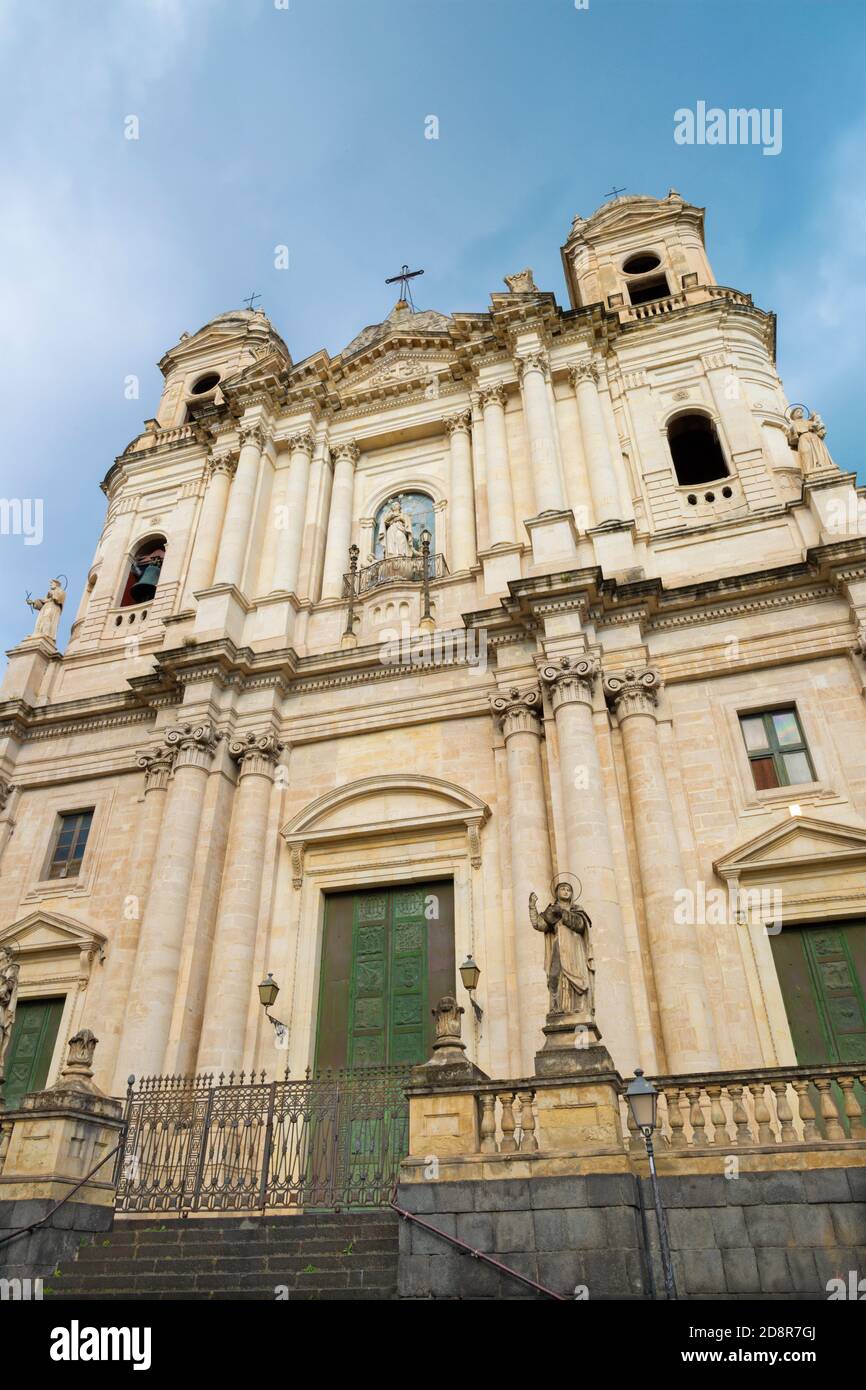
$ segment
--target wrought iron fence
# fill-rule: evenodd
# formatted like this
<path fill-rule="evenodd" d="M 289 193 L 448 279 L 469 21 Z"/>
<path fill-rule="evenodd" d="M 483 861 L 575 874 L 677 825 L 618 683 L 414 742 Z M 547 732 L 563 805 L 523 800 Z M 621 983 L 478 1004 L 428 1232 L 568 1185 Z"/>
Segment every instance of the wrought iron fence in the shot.
<path fill-rule="evenodd" d="M 381 558 L 357 570 L 355 594 L 359 596 L 385 584 L 396 583 L 422 584 L 424 577 L 424 558 L 418 553 L 410 556 L 397 556 Z M 442 553 L 431 554 L 427 558 L 427 578 L 431 581 L 445 577 L 448 573 L 448 566 Z M 350 598 L 352 591 L 352 574 L 344 574 L 343 599 Z"/>
<path fill-rule="evenodd" d="M 123 1212 L 236 1212 L 281 1208 L 330 1209 L 365 1208 L 386 1205 L 397 1180 L 400 1161 L 408 1151 L 408 1103 L 404 1092 L 410 1078 L 407 1068 L 373 1068 L 325 1073 L 295 1081 L 267 1082 L 265 1077 L 214 1082 L 212 1076 L 144 1078 L 128 1096 L 126 1144 L 118 1177 L 116 1207 Z"/>

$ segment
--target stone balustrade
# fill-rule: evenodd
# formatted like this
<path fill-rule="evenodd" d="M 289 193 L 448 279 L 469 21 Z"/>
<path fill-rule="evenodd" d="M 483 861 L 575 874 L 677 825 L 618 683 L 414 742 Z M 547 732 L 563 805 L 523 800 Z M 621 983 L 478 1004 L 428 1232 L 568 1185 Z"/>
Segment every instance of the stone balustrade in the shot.
<path fill-rule="evenodd" d="M 478 1089 L 480 1153 L 521 1153 L 536 1152 L 539 1147 L 536 1130 L 535 1089 L 529 1085 L 517 1084 L 513 1090 L 492 1085 Z"/>

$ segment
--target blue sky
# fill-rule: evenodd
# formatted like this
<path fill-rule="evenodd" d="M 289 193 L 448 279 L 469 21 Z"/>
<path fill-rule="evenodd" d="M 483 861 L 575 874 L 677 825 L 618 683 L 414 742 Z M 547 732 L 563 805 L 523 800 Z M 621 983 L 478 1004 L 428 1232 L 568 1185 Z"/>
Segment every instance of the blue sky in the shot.
<path fill-rule="evenodd" d="M 155 364 L 168 347 L 256 289 L 296 360 L 322 347 L 336 353 L 362 326 L 386 316 L 395 296 L 382 282 L 405 261 L 426 268 L 415 302 L 447 312 L 484 308 L 505 274 L 532 264 L 538 284 L 567 304 L 559 250 L 575 213 L 590 214 L 613 184 L 660 196 L 671 186 L 707 209 L 707 245 L 716 276 L 779 314 L 779 367 L 789 395 L 818 409 L 829 426 L 828 445 L 841 466 L 864 471 L 863 416 L 866 213 L 865 5 L 859 0 L 592 0 L 585 11 L 564 0 L 288 0 L 159 0 L 0 0 L 0 256 L 2 447 L 0 495 L 44 498 L 44 542 L 0 535 L 0 639 L 5 650 L 31 628 L 24 590 L 40 594 L 58 571 L 70 576 L 70 594 L 60 639 L 68 630 L 105 513 L 99 479 L 156 407 L 161 379 Z M 767 158 L 758 147 L 680 146 L 673 141 L 674 111 L 702 100 L 710 105 L 782 108 L 783 152 Z M 289 246 L 290 269 L 273 268 L 277 244 Z M 140 400 L 125 399 L 125 377 L 140 377 Z M 139 140 L 123 138 L 128 115 L 139 118 Z M 439 140 L 423 138 L 428 115 L 439 119 Z"/>

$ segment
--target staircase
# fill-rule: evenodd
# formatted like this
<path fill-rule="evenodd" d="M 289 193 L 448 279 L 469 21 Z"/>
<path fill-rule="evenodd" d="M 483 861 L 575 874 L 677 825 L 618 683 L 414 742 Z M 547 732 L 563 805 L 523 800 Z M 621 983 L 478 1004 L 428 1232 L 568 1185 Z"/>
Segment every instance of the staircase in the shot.
<path fill-rule="evenodd" d="M 45 1281 L 45 1299 L 142 1300 L 250 1299 L 255 1300 L 388 1300 L 397 1296 L 398 1216 L 387 1208 L 371 1212 L 177 1219 L 117 1220 L 110 1234 L 80 1248 L 74 1261 L 63 1265 Z"/>

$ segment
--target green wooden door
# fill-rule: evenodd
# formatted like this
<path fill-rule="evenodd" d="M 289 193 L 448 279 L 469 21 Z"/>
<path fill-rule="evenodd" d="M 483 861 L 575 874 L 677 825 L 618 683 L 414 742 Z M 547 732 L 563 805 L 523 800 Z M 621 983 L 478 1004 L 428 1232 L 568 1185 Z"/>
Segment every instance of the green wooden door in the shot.
<path fill-rule="evenodd" d="M 371 1067 L 410 1065 L 427 1060 L 432 1042 L 431 1007 L 441 995 L 455 991 L 455 968 L 453 926 L 453 886 L 447 881 L 330 895 L 326 903 L 315 1069 L 338 1068 L 361 1069 Z"/>
<path fill-rule="evenodd" d="M 863 1062 L 866 1058 L 866 921 L 855 921 L 850 923 L 786 928 L 770 939 L 798 1061 L 803 1064 Z"/>
<path fill-rule="evenodd" d="M 64 997 L 18 1001 L 6 1063 L 6 1076 L 4 1096 L 7 1109 L 16 1108 L 27 1093 L 42 1089 L 46 1083 L 64 1003 Z"/>

